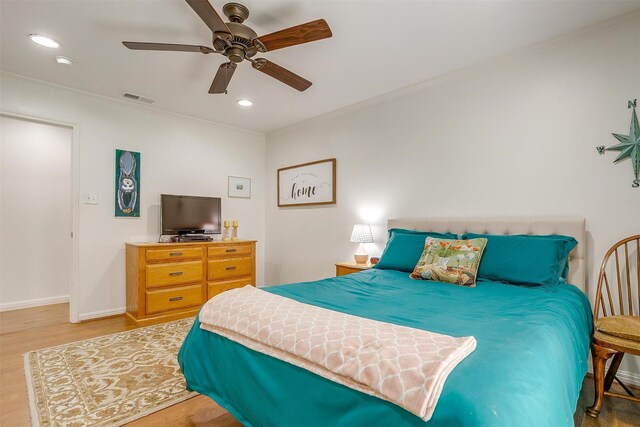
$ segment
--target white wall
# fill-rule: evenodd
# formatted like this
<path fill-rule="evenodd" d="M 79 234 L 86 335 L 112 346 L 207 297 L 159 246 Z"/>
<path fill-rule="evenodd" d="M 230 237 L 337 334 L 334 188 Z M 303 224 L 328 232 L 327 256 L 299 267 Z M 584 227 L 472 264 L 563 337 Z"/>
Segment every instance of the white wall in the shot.
<path fill-rule="evenodd" d="M 593 301 L 597 268 L 607 248 L 621 238 L 640 232 L 640 189 L 631 187 L 633 176 L 630 160 L 614 165 L 615 153 L 598 156 L 595 146 L 615 144 L 611 132 L 628 134 L 631 113 L 626 100 L 640 97 L 640 56 L 638 52 L 640 24 L 637 13 L 634 19 L 602 26 L 538 48 L 533 48 L 461 71 L 396 97 L 387 97 L 378 101 L 267 134 L 267 284 L 317 279 L 333 275 L 335 261 L 351 259 L 357 245 L 348 242 L 352 224 L 362 222 L 374 223 L 378 252 L 384 245 L 386 219 L 411 216 L 580 215 L 588 220 L 589 292 Z M 276 168 L 331 157 L 337 158 L 337 204 L 329 207 L 299 208 L 276 208 Z M 640 374 L 637 361 L 624 366 Z"/>
<path fill-rule="evenodd" d="M 222 196 L 222 212 L 225 219 L 236 219 L 240 222 L 239 234 L 241 238 L 258 240 L 257 261 L 257 280 L 260 285 L 264 280 L 265 228 L 264 170 L 265 166 L 265 136 L 261 134 L 167 113 L 125 102 L 120 102 L 21 78 L 3 73 L 0 81 L 2 93 L 0 107 L 3 111 L 77 124 L 79 129 L 80 155 L 79 194 L 91 191 L 99 193 L 99 205 L 80 204 L 79 219 L 79 310 L 81 319 L 123 312 L 125 304 L 125 241 L 156 241 L 159 233 L 159 193 Z M 141 151 L 141 218 L 114 218 L 114 165 L 116 148 Z M 227 198 L 227 179 L 229 175 L 252 178 L 252 199 Z"/>
<path fill-rule="evenodd" d="M 71 163 L 72 129 L 2 116 L 0 122 L 0 310 L 20 308 L 24 304 L 40 304 L 68 301 L 70 283 L 71 179 Z"/>

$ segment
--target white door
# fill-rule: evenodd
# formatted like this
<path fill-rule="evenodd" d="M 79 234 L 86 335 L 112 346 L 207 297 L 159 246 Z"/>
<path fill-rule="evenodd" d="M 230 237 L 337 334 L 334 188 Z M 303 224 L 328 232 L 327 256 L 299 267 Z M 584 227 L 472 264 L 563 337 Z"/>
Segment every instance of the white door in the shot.
<path fill-rule="evenodd" d="M 0 311 L 69 301 L 70 288 L 71 242 L 71 152 L 73 133 L 71 128 L 4 116 L 0 116 Z"/>

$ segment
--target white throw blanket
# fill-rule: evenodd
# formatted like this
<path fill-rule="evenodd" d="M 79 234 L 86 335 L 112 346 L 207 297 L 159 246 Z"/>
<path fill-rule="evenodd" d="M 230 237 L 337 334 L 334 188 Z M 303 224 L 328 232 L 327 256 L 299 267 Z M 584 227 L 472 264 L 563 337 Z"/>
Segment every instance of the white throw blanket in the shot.
<path fill-rule="evenodd" d="M 475 349 L 477 343 L 473 337 L 454 337 L 358 317 L 302 303 L 257 289 L 251 286 L 228 291 L 214 297 L 205 304 L 200 314 L 201 328 L 213 332 L 252 349 L 303 368 L 323 377 L 351 388 L 396 404 L 426 421 L 431 418 L 446 379 L 455 366 Z"/>

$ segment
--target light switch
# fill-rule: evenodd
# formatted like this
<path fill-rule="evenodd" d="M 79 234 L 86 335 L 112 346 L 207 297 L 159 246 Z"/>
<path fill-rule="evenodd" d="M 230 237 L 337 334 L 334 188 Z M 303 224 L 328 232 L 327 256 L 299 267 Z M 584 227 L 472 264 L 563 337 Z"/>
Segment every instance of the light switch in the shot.
<path fill-rule="evenodd" d="M 94 192 L 85 192 L 83 195 L 83 200 L 84 204 L 98 204 L 98 193 Z"/>

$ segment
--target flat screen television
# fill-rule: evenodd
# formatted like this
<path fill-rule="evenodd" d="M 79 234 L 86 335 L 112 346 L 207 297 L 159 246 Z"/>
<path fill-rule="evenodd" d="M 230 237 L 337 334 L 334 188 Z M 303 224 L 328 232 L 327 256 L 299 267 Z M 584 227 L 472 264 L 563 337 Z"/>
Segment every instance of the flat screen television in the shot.
<path fill-rule="evenodd" d="M 209 197 L 161 194 L 161 226 L 163 235 L 182 234 L 221 234 L 221 198 Z"/>

